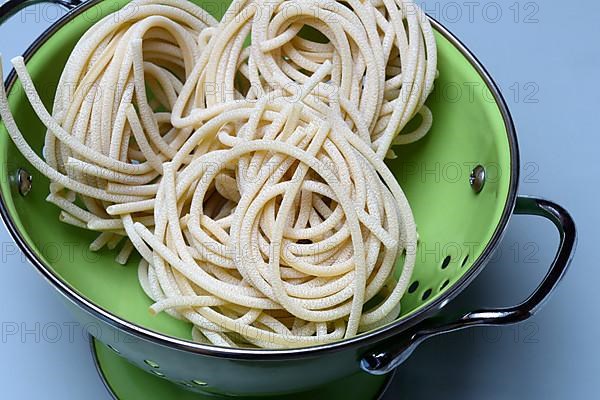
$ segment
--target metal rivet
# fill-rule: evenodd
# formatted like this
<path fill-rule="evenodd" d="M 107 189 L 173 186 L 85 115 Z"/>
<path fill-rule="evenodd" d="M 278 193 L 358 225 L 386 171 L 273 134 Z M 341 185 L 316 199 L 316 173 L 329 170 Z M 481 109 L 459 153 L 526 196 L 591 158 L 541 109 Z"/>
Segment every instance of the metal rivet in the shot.
<path fill-rule="evenodd" d="M 150 372 L 157 376 L 163 378 L 161 377 L 165 377 L 165 376 L 162 372 L 154 370 L 151 370 Z"/>
<path fill-rule="evenodd" d="M 144 360 L 144 364 L 145 363 L 149 366 L 153 368 L 159 368 L 159 364 L 151 360 Z"/>
<path fill-rule="evenodd" d="M 472 171 L 470 175 L 470 179 L 469 180 L 471 187 L 475 193 L 480 193 L 483 188 L 485 184 L 485 170 L 483 166 L 477 165 Z"/>
<path fill-rule="evenodd" d="M 120 351 L 118 350 L 113 346 L 109 344 L 106 346 L 113 351 L 118 354 L 120 354 Z"/>
<path fill-rule="evenodd" d="M 30 173 L 26 170 L 20 167 L 17 171 L 17 184 L 19 193 L 23 196 L 26 196 L 30 191 L 32 187 L 32 177 Z"/>
<path fill-rule="evenodd" d="M 206 386 L 207 384 L 208 383 L 198 380 L 191 380 L 192 384 L 199 386 Z"/>

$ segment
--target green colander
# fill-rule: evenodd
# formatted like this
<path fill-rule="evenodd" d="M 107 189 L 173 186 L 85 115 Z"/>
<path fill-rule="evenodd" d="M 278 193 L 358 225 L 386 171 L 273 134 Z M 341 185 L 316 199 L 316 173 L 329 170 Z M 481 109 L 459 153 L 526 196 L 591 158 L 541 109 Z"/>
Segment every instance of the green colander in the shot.
<path fill-rule="evenodd" d="M 129 373 L 134 380 L 120 383 L 122 398 L 135 398 L 135 390 L 145 390 L 148 399 L 160 392 L 162 397 L 185 398 L 168 392 L 193 391 L 195 396 L 212 395 L 258 396 L 311 391 L 332 383 L 349 388 L 353 385 L 380 387 L 386 380 L 378 375 L 387 374 L 406 359 L 417 345 L 431 336 L 476 325 L 496 325 L 516 323 L 529 318 L 549 296 L 566 270 L 575 246 L 576 238 L 574 223 L 564 208 L 546 200 L 517 196 L 519 161 L 516 134 L 506 105 L 492 79 L 471 53 L 439 23 L 432 21 L 436 33 L 439 55 L 439 77 L 428 104 L 434 115 L 433 129 L 422 141 L 397 148 L 398 159 L 388 162 L 412 205 L 420 236 L 417 263 L 408 292 L 402 301 L 402 315 L 388 326 L 331 344 L 290 350 L 232 349 L 193 343 L 190 336 L 190 325 L 165 315 L 151 316 L 148 311 L 150 303 L 137 282 L 136 258 L 124 267 L 114 262 L 115 252 L 90 253 L 87 246 L 94 238 L 92 233 L 58 222 L 59 210 L 44 200 L 48 192 L 48 180 L 31 167 L 15 148 L 4 128 L 0 124 L 0 158 L 4 166 L 0 173 L 1 214 L 9 232 L 31 262 L 62 295 L 81 323 L 95 328 L 89 329 L 99 343 L 95 345 L 97 359 L 120 382 L 116 375 Z M 497 247 L 512 213 L 544 216 L 553 222 L 560 234 L 559 248 L 547 274 L 532 295 L 522 303 L 512 308 L 474 311 L 457 316 L 444 315 L 441 309 L 468 285 L 482 269 Z M 125 0 L 94 0 L 78 5 L 65 3 L 71 10 L 32 44 L 25 54 L 27 66 L 45 104 L 50 108 L 59 77 L 72 48 L 84 32 L 97 20 L 127 4 Z M 28 103 L 20 84 L 11 72 L 6 82 L 11 106 L 17 123 L 33 148 L 41 154 L 45 130 Z M 219 18 L 227 8 L 228 1 L 192 0 Z M 30 1 L 12 0 L 0 6 L 0 22 Z M 122 359 L 154 375 L 144 374 L 123 363 Z"/>

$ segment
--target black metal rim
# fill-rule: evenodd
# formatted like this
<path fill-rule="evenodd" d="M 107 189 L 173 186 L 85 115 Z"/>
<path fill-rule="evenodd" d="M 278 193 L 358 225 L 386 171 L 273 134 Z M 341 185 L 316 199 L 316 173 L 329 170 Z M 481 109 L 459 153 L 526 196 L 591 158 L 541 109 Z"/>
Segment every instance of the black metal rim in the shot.
<path fill-rule="evenodd" d="M 0 192 L 0 215 L 8 231 L 26 257 L 36 268 L 62 295 L 93 316 L 114 327 L 138 338 L 161 345 L 192 353 L 231 359 L 278 360 L 311 357 L 331 352 L 369 346 L 399 334 L 436 313 L 466 288 L 481 271 L 498 245 L 504 234 L 515 205 L 519 178 L 519 152 L 515 127 L 506 102 L 498 87 L 485 68 L 468 48 L 439 22 L 428 15 L 434 29 L 452 43 L 475 68 L 493 95 L 503 117 L 510 151 L 510 164 L 511 170 L 508 194 L 500 220 L 490 240 L 480 256 L 466 273 L 440 297 L 416 312 L 378 329 L 349 339 L 324 345 L 280 350 L 226 348 L 202 344 L 176 338 L 145 328 L 121 318 L 92 302 L 80 294 L 35 255 L 17 228 L 7 209 L 4 197 Z M 91 0 L 72 9 L 37 38 L 22 56 L 26 61 L 45 43 L 48 38 L 74 18 L 104 0 Z M 16 79 L 16 71 L 12 70 L 6 79 L 5 86 L 8 93 Z"/>

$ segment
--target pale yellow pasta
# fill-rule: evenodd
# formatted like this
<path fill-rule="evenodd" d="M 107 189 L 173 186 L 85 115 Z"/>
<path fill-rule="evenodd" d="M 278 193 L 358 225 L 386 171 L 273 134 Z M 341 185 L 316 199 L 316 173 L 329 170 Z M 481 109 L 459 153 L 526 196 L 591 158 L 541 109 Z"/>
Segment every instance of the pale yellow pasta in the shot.
<path fill-rule="evenodd" d="M 115 249 L 117 263 L 126 264 L 134 252 L 139 254 L 138 283 L 153 303 L 149 308 L 152 314 L 163 312 L 192 324 L 191 339 L 216 346 L 286 348 L 334 342 L 386 324 L 396 319 L 416 261 L 417 229 L 405 194 L 383 160 L 396 155 L 390 146 L 422 139 L 432 125 L 432 113 L 425 105 L 436 74 L 436 49 L 432 30 L 426 17 L 411 0 L 349 0 L 343 3 L 327 0 L 234 0 L 220 23 L 194 4 L 183 0 L 134 0 L 126 8 L 99 21 L 82 36 L 65 65 L 51 113 L 46 110 L 20 57 L 12 61 L 34 111 L 47 128 L 42 160 L 27 144 L 13 119 L 4 88 L 0 89 L 0 115 L 13 141 L 31 164 L 51 180 L 48 201 L 60 208 L 59 219 L 78 228 L 99 232 L 89 250 Z M 416 129 L 405 133 L 405 127 L 414 117 L 420 118 Z M 312 28 L 312 40 L 305 33 Z"/>

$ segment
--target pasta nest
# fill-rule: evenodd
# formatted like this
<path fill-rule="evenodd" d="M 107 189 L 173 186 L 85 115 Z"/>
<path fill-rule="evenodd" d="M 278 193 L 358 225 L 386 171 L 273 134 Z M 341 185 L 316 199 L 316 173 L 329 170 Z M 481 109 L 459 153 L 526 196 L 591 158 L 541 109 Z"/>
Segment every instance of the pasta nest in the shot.
<path fill-rule="evenodd" d="M 193 340 L 221 346 L 294 347 L 333 342 L 383 325 L 399 317 L 401 302 L 415 264 L 417 232 L 409 202 L 383 159 L 396 157 L 391 145 L 410 143 L 423 137 L 432 125 L 432 114 L 424 103 L 433 88 L 437 60 L 434 34 L 424 13 L 410 0 L 333 1 L 325 0 L 280 1 L 234 0 L 220 22 L 200 8 L 184 0 L 136 0 L 97 22 L 82 36 L 70 55 L 60 79 L 51 115 L 46 109 L 20 56 L 12 60 L 23 88 L 37 116 L 47 128 L 42 158 L 26 143 L 13 118 L 4 88 L 0 88 L 0 115 L 13 141 L 30 163 L 51 181 L 48 200 L 59 207 L 62 222 L 99 233 L 90 246 L 91 251 L 121 246 L 115 259 L 125 265 L 134 251 L 141 256 L 138 271 L 141 286 L 154 303 L 149 309 L 191 322 Z"/>

